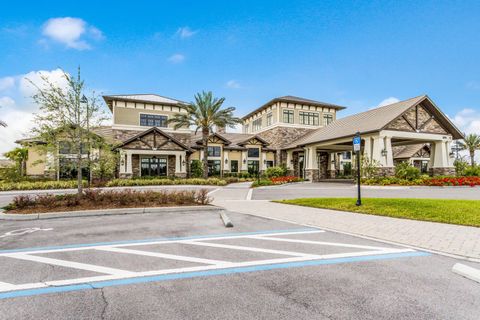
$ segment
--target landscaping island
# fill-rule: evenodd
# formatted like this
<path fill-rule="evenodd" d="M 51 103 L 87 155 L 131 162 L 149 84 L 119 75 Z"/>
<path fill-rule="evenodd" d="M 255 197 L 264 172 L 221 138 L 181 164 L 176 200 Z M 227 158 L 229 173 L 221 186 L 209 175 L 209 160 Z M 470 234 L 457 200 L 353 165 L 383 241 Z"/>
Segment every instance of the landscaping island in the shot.
<path fill-rule="evenodd" d="M 12 203 L 5 207 L 6 213 L 27 214 L 54 212 L 77 211 L 101 209 L 151 207 L 187 206 L 202 205 L 210 204 L 211 200 L 208 195 L 209 190 L 203 189 L 196 191 L 137 191 L 128 189 L 119 191 L 111 190 L 94 190 L 88 189 L 83 192 L 82 198 L 75 194 L 64 194 L 60 195 L 42 194 L 34 196 L 26 195 L 20 195 L 15 197 Z"/>
<path fill-rule="evenodd" d="M 368 214 L 400 218 L 445 223 L 469 226 L 480 227 L 480 201 L 476 200 L 454 200 L 432 199 L 416 199 L 378 198 L 363 198 L 361 206 L 355 206 L 356 199 L 350 198 L 302 198 L 298 199 L 274 201 L 279 203 L 296 205 L 310 207 L 336 210 Z"/>

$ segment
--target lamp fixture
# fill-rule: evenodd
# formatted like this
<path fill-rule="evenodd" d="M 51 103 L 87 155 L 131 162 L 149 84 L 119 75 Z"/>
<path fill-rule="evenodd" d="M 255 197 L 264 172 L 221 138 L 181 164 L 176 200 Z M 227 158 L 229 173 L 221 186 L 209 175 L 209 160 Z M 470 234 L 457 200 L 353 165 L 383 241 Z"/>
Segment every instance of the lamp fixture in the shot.
<path fill-rule="evenodd" d="M 386 149 L 382 149 L 381 151 L 381 155 L 383 156 L 387 156 L 388 152 Z"/>
<path fill-rule="evenodd" d="M 243 164 L 246 164 L 246 159 L 244 157 L 243 162 Z"/>
<path fill-rule="evenodd" d="M 183 167 L 184 166 L 185 166 L 186 163 L 184 159 L 182 162 Z"/>
<path fill-rule="evenodd" d="M 267 160 L 265 158 L 263 162 L 265 165 L 267 162 Z"/>
<path fill-rule="evenodd" d="M 228 164 L 228 159 L 225 159 L 225 164 Z"/>

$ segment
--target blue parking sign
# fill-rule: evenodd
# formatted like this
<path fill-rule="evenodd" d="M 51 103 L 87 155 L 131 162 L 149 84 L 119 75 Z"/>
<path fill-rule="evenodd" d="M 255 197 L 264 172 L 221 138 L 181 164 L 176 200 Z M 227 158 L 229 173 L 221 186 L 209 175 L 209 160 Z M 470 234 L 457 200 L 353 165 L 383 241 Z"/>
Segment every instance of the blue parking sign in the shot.
<path fill-rule="evenodd" d="M 360 151 L 361 143 L 361 138 L 358 134 L 357 136 L 354 136 L 353 141 L 353 146 L 354 152 Z"/>

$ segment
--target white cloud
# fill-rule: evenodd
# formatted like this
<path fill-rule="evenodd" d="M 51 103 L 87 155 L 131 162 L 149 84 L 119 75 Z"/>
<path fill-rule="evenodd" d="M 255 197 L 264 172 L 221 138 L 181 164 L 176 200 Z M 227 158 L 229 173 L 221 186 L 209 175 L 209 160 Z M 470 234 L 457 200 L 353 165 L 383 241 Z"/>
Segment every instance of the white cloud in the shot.
<path fill-rule="evenodd" d="M 8 124 L 7 128 L 0 127 L 0 156 L 15 147 L 15 141 L 28 136 L 30 131 L 33 126 L 34 113 L 38 112 L 38 106 L 34 104 L 31 96 L 36 93 L 35 87 L 26 79 L 30 79 L 36 86 L 42 87 L 44 83 L 42 79 L 42 75 L 52 82 L 62 87 L 66 86 L 66 82 L 61 69 L 56 69 L 48 71 L 46 70 L 37 71 L 33 71 L 26 74 L 6 77 L 14 79 L 13 86 L 10 86 L 9 96 L 0 96 L 0 119 Z"/>
<path fill-rule="evenodd" d="M 10 89 L 14 87 L 15 83 L 15 78 L 10 76 L 6 77 L 0 78 L 0 91 L 2 91 Z"/>
<path fill-rule="evenodd" d="M 388 97 L 380 102 L 375 108 L 381 107 L 395 103 L 401 101 L 398 98 L 394 97 Z"/>
<path fill-rule="evenodd" d="M 174 54 L 168 58 L 168 61 L 175 64 L 183 62 L 185 60 L 185 56 L 181 54 L 177 53 L 175 54 Z"/>
<path fill-rule="evenodd" d="M 473 133 L 480 134 L 480 111 L 475 110 L 470 108 L 465 108 L 458 112 L 452 119 L 453 122 L 464 132 L 468 134 Z"/>
<path fill-rule="evenodd" d="M 68 17 L 60 17 L 58 18 L 51 18 L 43 25 L 43 35 L 52 40 L 64 44 L 68 48 L 80 50 L 90 49 L 91 45 L 83 38 L 86 37 L 96 40 L 103 39 L 103 33 L 95 27 L 88 25 L 84 19 Z"/>
<path fill-rule="evenodd" d="M 19 91 L 23 96 L 28 98 L 35 94 L 37 90 L 35 86 L 37 86 L 44 89 L 46 84 L 42 78 L 45 78 L 52 83 L 60 87 L 67 87 L 67 81 L 62 70 L 58 68 L 50 71 L 42 70 L 36 71 L 32 71 L 24 75 L 20 76 L 19 87 Z"/>
<path fill-rule="evenodd" d="M 227 81 L 226 86 L 228 88 L 234 89 L 238 89 L 242 87 L 241 86 L 239 82 L 237 81 L 232 79 L 232 80 Z"/>
<path fill-rule="evenodd" d="M 196 34 L 198 31 L 191 30 L 188 26 L 184 26 L 186 27 L 182 27 L 177 30 L 176 35 L 182 39 L 188 38 Z"/>

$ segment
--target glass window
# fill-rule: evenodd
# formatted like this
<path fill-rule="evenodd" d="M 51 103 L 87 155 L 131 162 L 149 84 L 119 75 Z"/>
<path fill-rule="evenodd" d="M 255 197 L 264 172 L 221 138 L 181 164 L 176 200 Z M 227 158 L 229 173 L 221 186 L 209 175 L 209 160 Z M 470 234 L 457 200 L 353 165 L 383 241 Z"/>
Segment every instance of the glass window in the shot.
<path fill-rule="evenodd" d="M 319 117 L 318 113 L 312 112 L 308 112 L 300 111 L 299 114 L 299 118 L 300 124 L 311 125 L 319 125 Z"/>
<path fill-rule="evenodd" d="M 150 158 L 142 158 L 141 161 L 141 176 L 166 176 L 167 174 L 167 159 L 165 158 L 160 158 L 152 157 Z"/>
<path fill-rule="evenodd" d="M 244 126 L 244 133 L 248 133 L 249 131 L 249 125 L 248 124 Z"/>
<path fill-rule="evenodd" d="M 238 160 L 231 160 L 231 172 L 236 173 L 238 172 Z"/>
<path fill-rule="evenodd" d="M 207 150 L 208 156 L 209 157 L 220 157 L 221 155 L 221 150 L 220 146 L 208 146 L 208 152 Z"/>
<path fill-rule="evenodd" d="M 266 161 L 266 167 L 269 168 L 274 166 L 274 161 Z"/>
<path fill-rule="evenodd" d="M 286 123 L 294 123 L 294 111 L 292 110 L 284 109 L 283 112 L 283 122 Z"/>
<path fill-rule="evenodd" d="M 162 115 L 146 114 L 140 114 L 140 124 L 141 126 L 162 127 L 167 127 L 167 116 Z"/>
<path fill-rule="evenodd" d="M 272 113 L 268 113 L 266 118 L 267 120 L 267 124 L 265 125 L 269 126 L 272 125 Z"/>
<path fill-rule="evenodd" d="M 331 114 L 324 114 L 323 117 L 324 121 L 324 125 L 327 125 L 331 123 L 332 121 L 333 123 L 333 115 Z"/>
<path fill-rule="evenodd" d="M 252 123 L 252 130 L 255 131 L 259 131 L 262 127 L 262 118 L 259 118 L 255 120 Z"/>
<path fill-rule="evenodd" d="M 342 157 L 343 159 L 347 160 L 351 159 L 351 153 L 347 151 L 348 152 L 343 152 Z"/>
<path fill-rule="evenodd" d="M 258 158 L 259 156 L 259 148 L 248 148 L 248 157 L 251 158 Z"/>
<path fill-rule="evenodd" d="M 259 161 L 257 160 L 249 160 L 248 163 L 248 172 L 251 174 L 258 174 L 259 172 Z"/>
<path fill-rule="evenodd" d="M 67 141 L 60 141 L 59 144 L 59 154 L 63 155 L 72 154 L 76 154 L 75 148 L 74 147 L 71 142 Z M 82 143 L 81 146 L 81 154 L 87 154 L 88 152 L 88 148 L 87 143 Z"/>
<path fill-rule="evenodd" d="M 216 176 L 220 175 L 221 165 L 221 161 L 219 160 L 208 160 L 208 176 Z"/>

